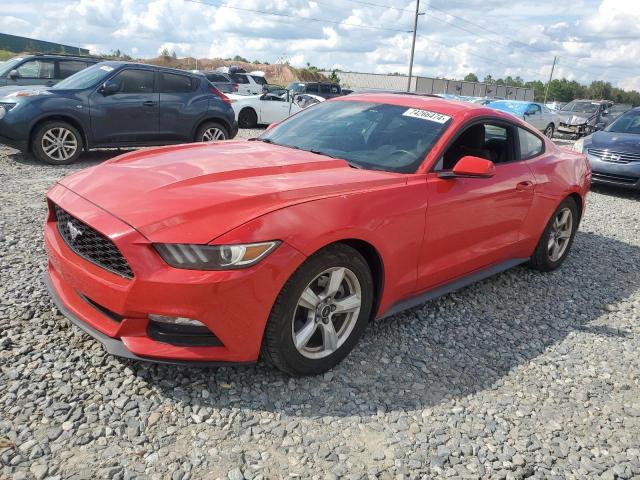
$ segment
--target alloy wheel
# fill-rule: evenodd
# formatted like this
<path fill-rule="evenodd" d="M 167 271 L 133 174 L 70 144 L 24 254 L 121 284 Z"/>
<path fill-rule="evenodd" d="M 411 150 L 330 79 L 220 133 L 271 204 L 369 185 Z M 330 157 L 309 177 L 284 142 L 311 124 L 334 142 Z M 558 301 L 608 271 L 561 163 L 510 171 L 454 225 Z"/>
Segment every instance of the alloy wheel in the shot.
<path fill-rule="evenodd" d="M 65 161 L 74 156 L 78 148 L 78 140 L 72 131 L 66 128 L 60 127 L 55 127 L 46 131 L 42 137 L 41 144 L 42 149 L 45 154 L 52 159 L 59 162 Z"/>
<path fill-rule="evenodd" d="M 553 137 L 554 129 L 552 125 L 550 125 L 545 129 L 544 134 L 546 137 L 551 138 Z"/>
<path fill-rule="evenodd" d="M 354 272 L 347 268 L 341 267 L 333 267 L 325 270 L 314 278 L 307 286 L 298 301 L 294 314 L 292 325 L 292 334 L 294 343 L 298 352 L 306 358 L 317 359 L 329 356 L 344 344 L 356 325 L 362 304 L 362 294 L 360 282 Z"/>
<path fill-rule="evenodd" d="M 565 207 L 557 213 L 550 231 L 548 243 L 548 251 L 549 257 L 552 262 L 556 262 L 562 258 L 566 251 L 570 241 L 573 229 L 573 215 L 570 209 Z"/>
<path fill-rule="evenodd" d="M 202 135 L 202 142 L 211 142 L 221 140 L 225 140 L 226 136 L 224 132 L 219 128 L 215 127 L 212 127 L 205 129 Z"/>

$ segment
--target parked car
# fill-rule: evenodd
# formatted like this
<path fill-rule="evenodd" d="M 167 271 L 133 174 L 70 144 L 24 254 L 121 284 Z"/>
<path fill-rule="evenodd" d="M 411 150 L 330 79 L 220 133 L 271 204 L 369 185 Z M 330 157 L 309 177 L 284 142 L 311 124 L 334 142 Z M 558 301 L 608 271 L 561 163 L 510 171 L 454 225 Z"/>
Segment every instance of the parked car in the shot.
<path fill-rule="evenodd" d="M 244 95 L 258 95 L 263 93 L 263 87 L 268 84 L 263 72 L 255 71 L 256 72 L 247 73 L 244 69 L 234 66 L 229 67 L 220 67 L 215 71 L 227 74 L 232 81 L 238 85 L 236 93 Z"/>
<path fill-rule="evenodd" d="M 62 80 L 80 71 L 101 61 L 99 58 L 80 56 L 44 54 L 30 54 L 14 57 L 0 64 L 0 87 L 13 86 L 39 85 L 52 86 Z"/>
<path fill-rule="evenodd" d="M 291 375 L 319 374 L 333 367 L 353 349 L 370 321 L 391 315 L 524 262 L 541 271 L 557 270 L 567 257 L 582 214 L 590 180 L 589 164 L 583 154 L 559 148 L 528 124 L 506 113 L 466 103 L 401 94 L 349 95 L 317 104 L 278 124 L 254 140 L 144 150 L 126 154 L 58 181 L 47 194 L 49 213 L 45 227 L 49 290 L 60 311 L 114 354 L 140 360 L 223 364 L 255 362 L 260 356 Z"/>
<path fill-rule="evenodd" d="M 564 106 L 565 106 L 567 102 L 563 102 L 553 101 L 554 102 L 546 103 L 545 105 L 552 110 L 559 110 Z"/>
<path fill-rule="evenodd" d="M 229 99 L 201 76 L 179 70 L 127 62 L 110 61 L 94 65 L 64 80 L 51 88 L 13 93 L 0 99 L 0 142 L 33 154 L 40 160 L 52 164 L 66 164 L 74 162 L 84 150 L 109 147 L 128 147 L 229 139 L 237 134 L 237 125 Z"/>
<path fill-rule="evenodd" d="M 554 132 L 560 121 L 558 114 L 542 103 L 510 100 L 499 100 L 488 103 L 488 107 L 492 108 L 510 113 L 526 121 L 545 134 L 549 138 L 553 138 Z"/>
<path fill-rule="evenodd" d="M 578 140 L 574 146 L 575 149 L 586 154 L 592 169 L 592 178 L 594 182 L 612 185 L 640 190 L 640 108 L 636 108 L 621 115 L 603 130 Z"/>
<path fill-rule="evenodd" d="M 220 91 L 224 93 L 234 93 L 238 92 L 239 88 L 239 84 L 232 80 L 229 75 L 221 72 L 213 71 L 204 71 L 192 70 L 193 73 L 200 73 Z"/>
<path fill-rule="evenodd" d="M 613 120 L 609 115 L 608 109 L 613 105 L 613 102 L 604 100 L 600 101 L 588 100 L 574 100 L 562 107 L 558 112 L 560 118 L 560 122 L 557 131 L 562 134 L 569 135 L 575 138 L 579 138 L 583 136 L 589 135 L 596 131 L 604 128 Z"/>
<path fill-rule="evenodd" d="M 239 127 L 244 128 L 252 128 L 260 124 L 266 125 L 279 122 L 298 112 L 304 108 L 320 101 L 324 101 L 324 98 L 316 96 L 312 102 L 309 95 L 297 95 L 291 96 L 289 91 L 283 88 L 257 96 L 229 95 L 236 117 Z"/>
<path fill-rule="evenodd" d="M 326 99 L 337 97 L 343 95 L 340 85 L 326 82 L 293 82 L 288 84 L 286 88 L 293 93 L 297 93 L 302 94 L 307 93 L 320 96 Z"/>

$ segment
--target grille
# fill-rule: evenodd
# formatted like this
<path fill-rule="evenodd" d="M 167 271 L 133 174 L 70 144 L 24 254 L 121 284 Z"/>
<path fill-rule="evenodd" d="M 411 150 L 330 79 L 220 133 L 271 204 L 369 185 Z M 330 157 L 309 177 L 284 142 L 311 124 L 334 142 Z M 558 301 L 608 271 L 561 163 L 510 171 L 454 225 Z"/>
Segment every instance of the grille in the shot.
<path fill-rule="evenodd" d="M 636 183 L 640 178 L 636 177 L 621 175 L 617 175 L 609 174 L 598 172 L 592 171 L 592 178 L 595 180 L 599 180 L 624 184 L 632 185 Z"/>
<path fill-rule="evenodd" d="M 74 217 L 56 205 L 54 206 L 58 227 L 58 231 L 70 249 L 80 256 L 102 268 L 118 275 L 124 278 L 131 279 L 134 275 L 127 261 L 112 241 L 88 225 Z"/>
<path fill-rule="evenodd" d="M 612 151 L 604 149 L 589 148 L 588 151 L 589 154 L 599 158 L 600 160 L 608 162 L 622 164 L 626 164 L 632 162 L 640 161 L 640 153 L 620 152 Z"/>

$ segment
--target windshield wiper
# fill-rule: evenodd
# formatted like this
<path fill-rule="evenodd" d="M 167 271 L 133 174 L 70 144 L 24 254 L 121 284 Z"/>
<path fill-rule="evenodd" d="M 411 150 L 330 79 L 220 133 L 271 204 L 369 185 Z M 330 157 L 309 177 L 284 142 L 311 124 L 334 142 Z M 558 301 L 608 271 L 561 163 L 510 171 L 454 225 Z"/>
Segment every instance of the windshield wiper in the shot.
<path fill-rule="evenodd" d="M 274 143 L 271 139 L 267 138 L 254 137 L 247 140 L 250 141 L 258 141 L 270 144 L 274 144 Z"/>

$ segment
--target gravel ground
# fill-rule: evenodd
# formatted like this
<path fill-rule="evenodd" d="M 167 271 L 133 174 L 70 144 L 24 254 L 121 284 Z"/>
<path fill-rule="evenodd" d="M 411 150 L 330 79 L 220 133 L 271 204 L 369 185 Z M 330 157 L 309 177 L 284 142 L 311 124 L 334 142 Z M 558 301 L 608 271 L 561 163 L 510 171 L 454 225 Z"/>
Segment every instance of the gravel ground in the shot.
<path fill-rule="evenodd" d="M 315 378 L 291 379 L 263 365 L 215 370 L 153 365 L 122 360 L 105 355 L 100 345 L 64 319 L 52 305 L 39 278 L 45 267 L 41 230 L 45 207 L 42 196 L 50 184 L 63 175 L 113 156 L 113 152 L 90 153 L 77 165 L 63 168 L 40 165 L 0 146 L 0 443 L 0 478 L 224 479 L 301 477 L 306 478 L 588 478 L 640 478 L 640 195 L 600 187 L 590 194 L 587 212 L 567 263 L 554 274 L 539 274 L 523 266 L 371 326 L 354 352 L 334 371 Z"/>

